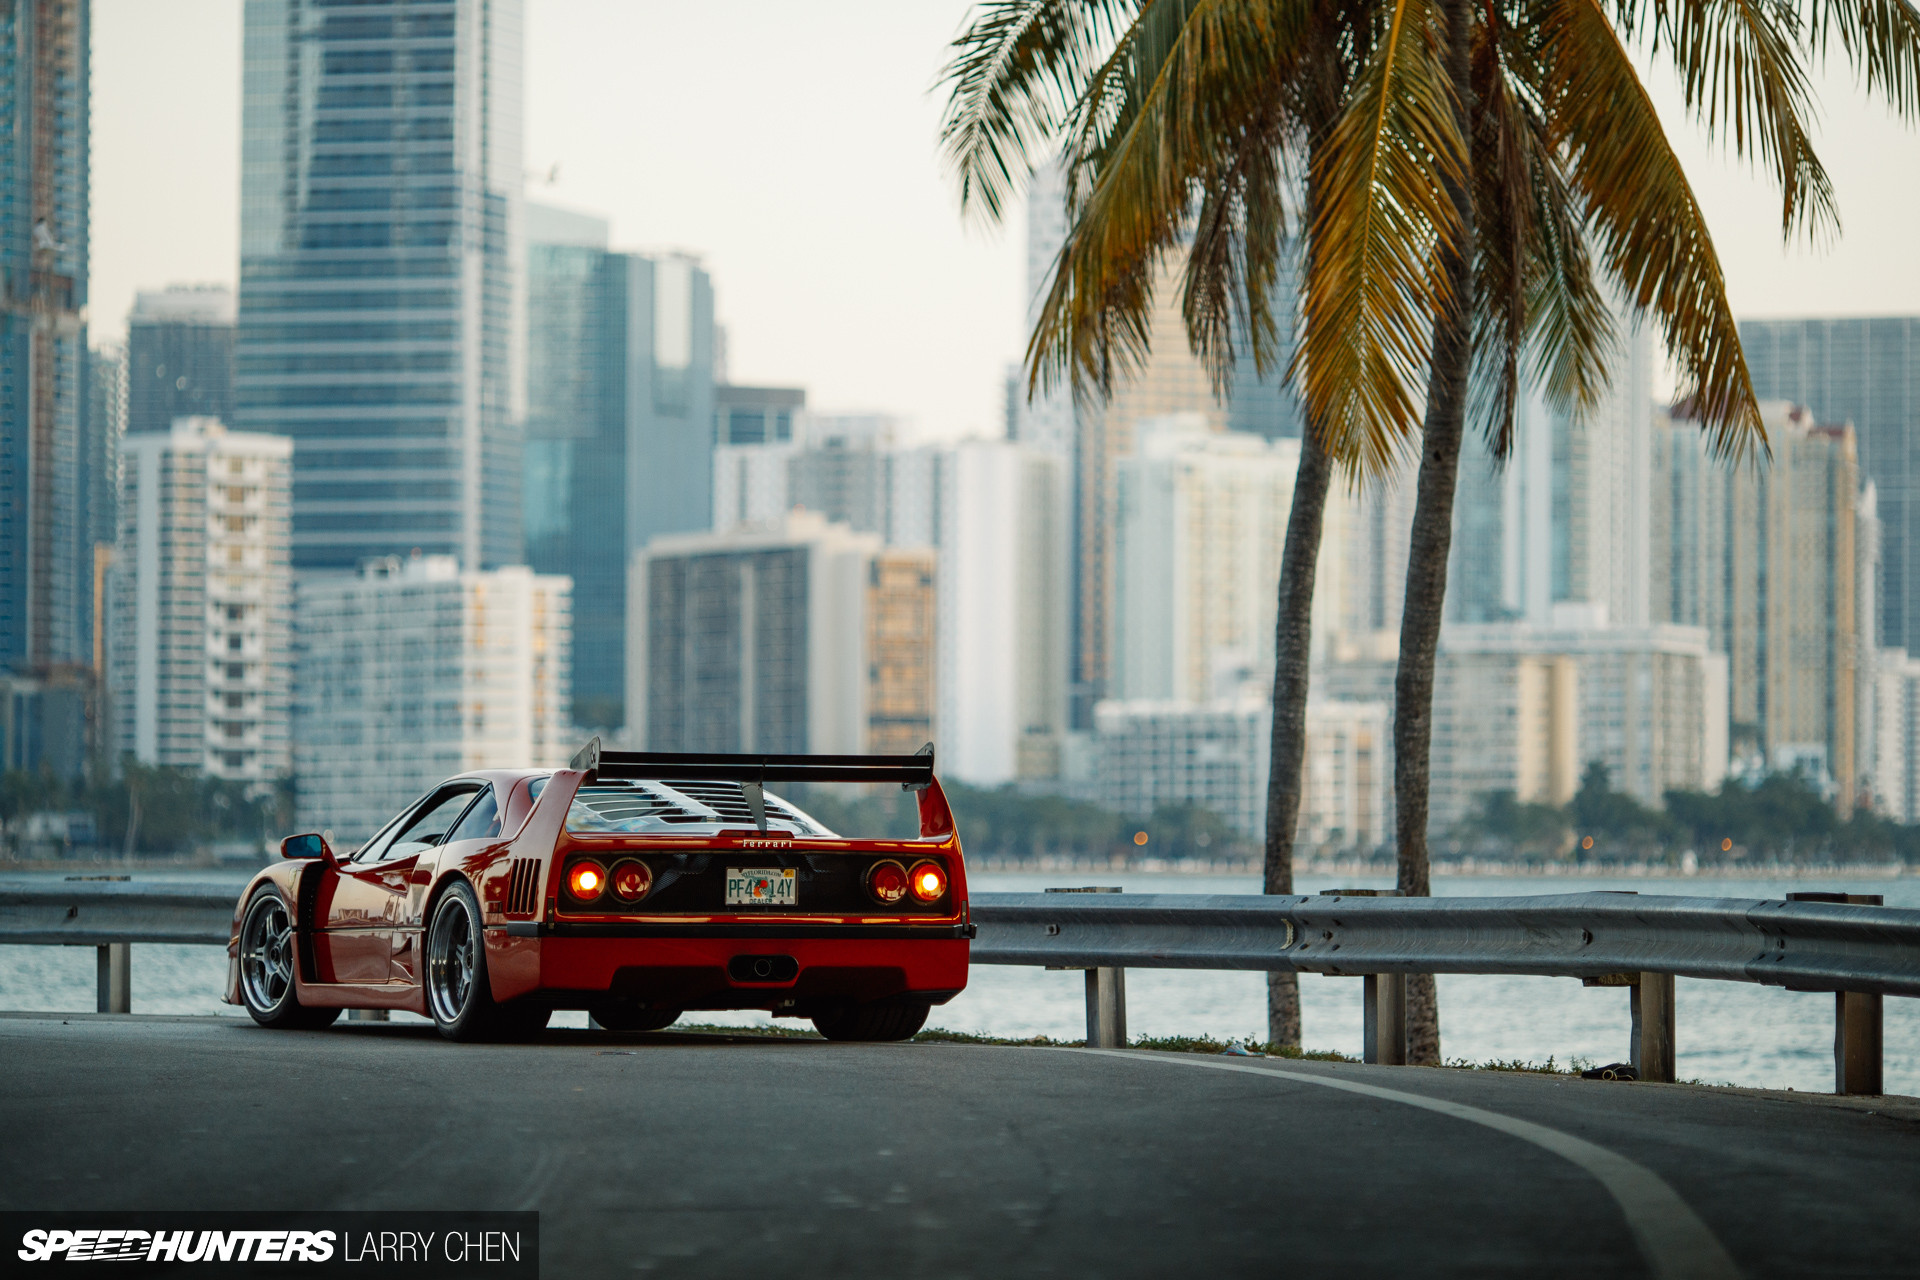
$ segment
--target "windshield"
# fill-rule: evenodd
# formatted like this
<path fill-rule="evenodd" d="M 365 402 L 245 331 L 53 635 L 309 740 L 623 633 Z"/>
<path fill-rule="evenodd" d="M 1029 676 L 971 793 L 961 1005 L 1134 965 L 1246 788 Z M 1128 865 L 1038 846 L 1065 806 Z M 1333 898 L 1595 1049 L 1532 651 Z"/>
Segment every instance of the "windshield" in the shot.
<path fill-rule="evenodd" d="M 739 782 L 710 781 L 666 783 L 642 781 L 596 784 L 579 788 L 567 815 L 566 830 L 573 833 L 687 833 L 705 828 L 755 826 L 755 817 Z M 796 835 L 831 836 L 835 833 L 794 805 L 771 792 L 765 792 L 764 805 L 768 828 Z"/>

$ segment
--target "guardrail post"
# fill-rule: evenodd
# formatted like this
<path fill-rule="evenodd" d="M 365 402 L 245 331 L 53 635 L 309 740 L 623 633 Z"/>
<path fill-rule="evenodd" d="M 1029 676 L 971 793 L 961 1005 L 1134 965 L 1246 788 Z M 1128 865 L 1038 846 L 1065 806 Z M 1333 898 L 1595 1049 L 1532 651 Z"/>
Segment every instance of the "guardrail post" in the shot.
<path fill-rule="evenodd" d="M 1399 973 L 1363 974 L 1363 1062 L 1390 1065 L 1405 1065 L 1407 1061 L 1407 975 Z"/>
<path fill-rule="evenodd" d="M 1642 972 L 1630 990 L 1631 1029 L 1630 1061 L 1640 1081 L 1673 1082 L 1675 1078 L 1675 980 L 1672 974 Z"/>
<path fill-rule="evenodd" d="M 97 1011 L 101 1013 L 130 1013 L 130 943 L 111 943 L 97 946 Z"/>
<path fill-rule="evenodd" d="M 1125 1048 L 1127 1044 L 1124 969 L 1117 967 L 1094 967 L 1085 969 L 1087 1026 L 1086 1046 L 1098 1048 Z M 1046 893 L 1121 893 L 1119 886 L 1090 886 L 1067 888 L 1047 888 Z"/>
<path fill-rule="evenodd" d="M 1407 975 L 1403 973 L 1363 974 L 1363 1063 L 1404 1066 L 1407 1062 Z M 1317 896 L 1328 897 L 1401 897 L 1397 889 L 1330 889 Z"/>
<path fill-rule="evenodd" d="M 1883 1091 L 1883 996 L 1879 993 L 1836 991 L 1835 1057 L 1837 1095 L 1879 1096 Z M 1821 901 L 1876 906 L 1884 905 L 1883 895 L 1827 892 L 1789 893 L 1788 901 Z"/>
<path fill-rule="evenodd" d="M 1125 1048 L 1127 1044 L 1124 969 L 1116 967 L 1100 967 L 1086 970 L 1087 1047 L 1106 1048 Z"/>
<path fill-rule="evenodd" d="M 1882 997 L 1881 993 L 1837 992 L 1835 1046 L 1836 1094 L 1877 1096 L 1883 1093 Z"/>

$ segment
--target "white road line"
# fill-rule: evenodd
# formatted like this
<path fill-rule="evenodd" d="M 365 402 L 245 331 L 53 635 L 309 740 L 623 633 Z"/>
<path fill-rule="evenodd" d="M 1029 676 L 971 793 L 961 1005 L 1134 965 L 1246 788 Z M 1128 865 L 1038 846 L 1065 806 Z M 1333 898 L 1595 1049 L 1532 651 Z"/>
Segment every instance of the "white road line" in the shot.
<path fill-rule="evenodd" d="M 1130 1061 L 1257 1074 L 1413 1106 L 1483 1126 L 1520 1138 L 1574 1163 L 1599 1181 L 1619 1204 L 1637 1244 L 1657 1277 L 1663 1280 L 1737 1280 L 1741 1273 L 1715 1236 L 1672 1187 L 1652 1171 L 1608 1149 L 1549 1127 L 1471 1106 L 1412 1093 L 1301 1071 L 1185 1055 L 1083 1048 L 1072 1052 L 1110 1056 Z"/>

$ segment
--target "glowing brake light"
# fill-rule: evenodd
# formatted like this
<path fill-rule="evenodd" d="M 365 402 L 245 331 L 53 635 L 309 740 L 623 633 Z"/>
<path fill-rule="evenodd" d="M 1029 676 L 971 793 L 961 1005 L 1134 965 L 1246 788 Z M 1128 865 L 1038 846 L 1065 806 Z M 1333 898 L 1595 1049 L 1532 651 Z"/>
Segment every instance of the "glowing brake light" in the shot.
<path fill-rule="evenodd" d="M 874 865 L 869 871 L 867 877 L 867 888 L 873 898 L 883 904 L 893 904 L 905 897 L 909 888 L 909 878 L 904 868 L 898 862 L 882 861 Z"/>
<path fill-rule="evenodd" d="M 922 902 L 931 903 L 943 896 L 947 887 L 946 873 L 938 864 L 930 861 L 923 861 L 915 866 L 911 873 L 911 890 L 915 898 Z"/>
<path fill-rule="evenodd" d="M 581 861 L 572 865 L 568 872 L 567 883 L 570 896 L 583 901 L 590 901 L 599 897 L 605 888 L 607 877 L 604 868 L 592 861 Z"/>
<path fill-rule="evenodd" d="M 645 863 L 631 860 L 618 864 L 613 870 L 611 876 L 612 887 L 616 896 L 626 902 L 635 902 L 647 895 L 652 885 L 652 875 L 650 869 Z"/>

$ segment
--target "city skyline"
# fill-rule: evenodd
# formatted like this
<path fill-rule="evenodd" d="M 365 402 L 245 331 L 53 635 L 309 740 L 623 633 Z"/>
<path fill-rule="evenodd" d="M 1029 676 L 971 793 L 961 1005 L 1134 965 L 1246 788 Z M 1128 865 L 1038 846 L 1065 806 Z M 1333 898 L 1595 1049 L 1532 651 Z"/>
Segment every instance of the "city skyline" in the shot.
<path fill-rule="evenodd" d="M 744 383 L 807 386 L 816 405 L 897 411 L 929 438 L 998 433 L 1004 366 L 1024 349 L 1025 212 L 1013 209 L 998 232 L 963 223 L 936 149 L 938 74 L 967 4 L 904 11 L 841 0 L 830 20 L 743 2 L 679 9 L 541 1 L 528 9 L 528 195 L 610 217 L 615 249 L 695 251 L 722 284 L 717 314 L 728 330 L 731 376 Z M 118 334 L 135 290 L 192 282 L 233 283 L 237 273 L 239 0 L 101 0 L 95 18 L 96 247 L 91 321 L 98 341 Z M 1912 150 L 1917 140 L 1832 73 L 1815 79 L 1823 124 L 1814 137 L 1832 174 L 1846 233 L 1830 251 L 1781 250 L 1776 204 L 1762 178 L 1729 160 L 1672 110 L 1677 96 L 1664 75 L 1648 78 L 1713 227 L 1736 313 L 1744 317 L 1920 312 L 1920 246 L 1904 234 L 1907 211 L 1920 206 L 1920 166 L 1885 164 L 1892 150 Z M 687 111 L 699 59 L 675 58 L 674 48 L 726 46 L 736 62 L 732 93 Z M 606 36 L 579 48 L 564 32 L 597 22 Z M 764 39 L 739 42 L 743 19 Z"/>

